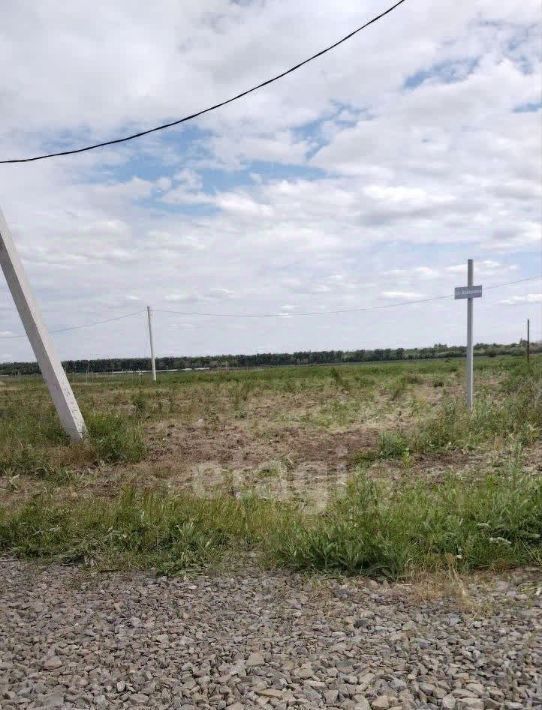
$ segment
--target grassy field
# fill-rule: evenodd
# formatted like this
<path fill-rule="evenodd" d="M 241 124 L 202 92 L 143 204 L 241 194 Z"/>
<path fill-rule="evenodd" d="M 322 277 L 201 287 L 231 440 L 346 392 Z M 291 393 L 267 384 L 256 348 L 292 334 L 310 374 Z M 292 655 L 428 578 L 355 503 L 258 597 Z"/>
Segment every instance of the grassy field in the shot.
<path fill-rule="evenodd" d="M 471 416 L 463 405 L 463 363 L 457 360 L 269 369 L 247 371 L 163 374 L 157 385 L 138 375 L 79 377 L 72 380 L 90 432 L 85 444 L 74 446 L 65 441 L 40 378 L 7 378 L 0 380 L 0 549 L 8 554 L 91 563 L 103 568 L 150 567 L 172 573 L 191 567 L 250 554 L 265 563 L 307 569 L 404 577 L 421 570 L 448 568 L 466 570 L 542 562 L 542 357 L 534 357 L 530 368 L 519 358 L 476 359 L 476 407 Z"/>

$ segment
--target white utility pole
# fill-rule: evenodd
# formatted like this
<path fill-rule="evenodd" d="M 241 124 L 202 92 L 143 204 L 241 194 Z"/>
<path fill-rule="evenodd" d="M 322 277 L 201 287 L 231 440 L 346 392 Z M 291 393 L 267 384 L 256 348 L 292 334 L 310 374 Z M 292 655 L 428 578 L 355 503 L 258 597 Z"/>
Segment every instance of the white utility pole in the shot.
<path fill-rule="evenodd" d="M 81 441 L 86 433 L 85 423 L 63 367 L 50 338 L 33 295 L 22 264 L 7 224 L 0 210 L 0 261 L 7 283 L 54 404 L 64 429 L 72 441 Z"/>
<path fill-rule="evenodd" d="M 153 381 L 156 381 L 156 369 L 154 349 L 153 339 L 152 324 L 152 314 L 151 307 L 147 305 L 149 338 L 151 357 L 152 377 Z"/>
<path fill-rule="evenodd" d="M 530 319 L 527 319 L 527 362 L 529 365 L 530 361 Z"/>
<path fill-rule="evenodd" d="M 468 282 L 467 287 L 455 287 L 455 299 L 467 299 L 467 341 L 466 364 L 466 398 L 467 408 L 472 412 L 473 404 L 473 298 L 482 297 L 482 285 L 474 286 L 473 281 L 473 260 L 468 258 Z"/>

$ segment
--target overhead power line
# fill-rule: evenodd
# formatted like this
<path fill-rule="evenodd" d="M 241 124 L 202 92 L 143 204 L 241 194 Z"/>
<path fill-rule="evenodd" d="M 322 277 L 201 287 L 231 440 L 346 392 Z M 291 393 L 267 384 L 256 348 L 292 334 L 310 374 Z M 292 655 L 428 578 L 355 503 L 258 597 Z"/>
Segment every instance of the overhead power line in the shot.
<path fill-rule="evenodd" d="M 93 327 L 99 325 L 121 320 L 135 316 L 145 312 L 143 309 L 139 311 L 90 323 L 50 330 L 49 333 L 60 333 Z M 23 334 L 24 335 L 12 335 L 0 337 L 0 340 L 17 339 L 24 338 L 27 336 Z"/>
<path fill-rule="evenodd" d="M 349 313 L 363 312 L 400 307 L 454 298 L 453 293 L 426 298 L 362 307 L 320 311 L 290 312 L 260 313 L 224 313 L 193 311 L 182 311 L 153 308 L 154 312 L 187 316 L 202 316 L 232 318 L 264 318 L 310 316 L 322 316 Z M 145 313 L 145 309 L 111 318 L 90 323 L 50 330 L 51 333 L 60 333 L 82 329 L 121 320 Z M 486 290 L 495 289 L 526 282 L 540 280 L 542 276 L 534 276 L 497 284 L 483 288 Z M 19 339 L 27 336 L 23 335 L 0 336 L 0 340 Z"/>
<path fill-rule="evenodd" d="M 236 101 L 262 88 L 271 84 L 296 71 L 305 65 L 317 59 L 350 39 L 360 32 L 389 14 L 407 0 L 400 0 L 389 8 L 329 46 L 323 49 L 293 66 L 270 78 L 230 98 L 186 116 L 124 137 L 89 145 L 79 148 L 55 152 L 24 158 L 0 160 L 0 164 L 8 164 L 32 162 L 52 158 L 86 152 L 99 148 L 127 142 L 192 120 Z"/>
<path fill-rule="evenodd" d="M 235 317 L 246 318 L 267 318 L 284 317 L 313 316 L 330 315 L 346 313 L 362 312 L 415 304 L 449 298 L 448 294 L 434 297 L 366 307 L 320 311 L 292 312 L 286 311 L 271 313 L 243 313 L 239 314 L 233 313 L 193 312 L 162 309 L 155 309 L 156 312 L 168 313 L 189 316 Z"/>
<path fill-rule="evenodd" d="M 484 287 L 485 291 L 490 290 L 520 283 L 539 280 L 542 279 L 542 275 L 532 277 L 528 277 L 516 280 Z"/>
<path fill-rule="evenodd" d="M 454 298 L 454 294 L 446 294 L 425 298 L 363 307 L 321 311 L 289 312 L 259 313 L 224 313 L 193 311 L 181 311 L 165 309 L 154 309 L 155 312 L 167 313 L 188 316 L 200 316 L 238 318 L 265 318 L 286 317 L 309 316 L 321 316 L 345 313 L 352 313 L 394 308 Z M 542 276 L 534 276 L 498 284 L 492 286 L 484 287 L 487 290 L 499 288 L 524 282 L 537 280 L 542 278 Z"/>

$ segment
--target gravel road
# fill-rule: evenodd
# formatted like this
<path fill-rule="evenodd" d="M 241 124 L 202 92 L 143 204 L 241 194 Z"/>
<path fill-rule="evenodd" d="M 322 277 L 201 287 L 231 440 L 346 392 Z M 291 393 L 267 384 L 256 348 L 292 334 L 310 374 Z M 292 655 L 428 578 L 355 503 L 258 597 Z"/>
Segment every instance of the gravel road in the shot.
<path fill-rule="evenodd" d="M 381 584 L 363 579 L 342 581 L 258 570 L 167 579 L 142 574 L 92 573 L 80 569 L 56 566 L 43 567 L 19 561 L 3 560 L 0 596 L 0 705 L 3 710 L 19 708 L 231 708 L 354 708 L 359 710 L 401 708 L 542 708 L 542 621 L 540 579 L 533 570 L 470 582 L 464 599 L 421 594 L 419 586 Z"/>

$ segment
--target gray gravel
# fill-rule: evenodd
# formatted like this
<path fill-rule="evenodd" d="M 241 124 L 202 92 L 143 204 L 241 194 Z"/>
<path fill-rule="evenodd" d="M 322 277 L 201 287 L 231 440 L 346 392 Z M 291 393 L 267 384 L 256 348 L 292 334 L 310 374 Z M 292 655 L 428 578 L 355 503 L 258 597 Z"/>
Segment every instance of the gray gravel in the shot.
<path fill-rule="evenodd" d="M 140 574 L 91 574 L 80 569 L 55 566 L 41 567 L 19 561 L 1 560 L 3 571 L 0 598 L 0 708 L 231 708 L 350 708 L 360 710 L 402 708 L 542 708 L 541 675 L 542 659 L 540 591 L 534 570 L 471 583 L 466 599 L 425 596 L 415 586 L 381 584 L 362 579 L 342 581 L 260 571 L 167 579 Z"/>

